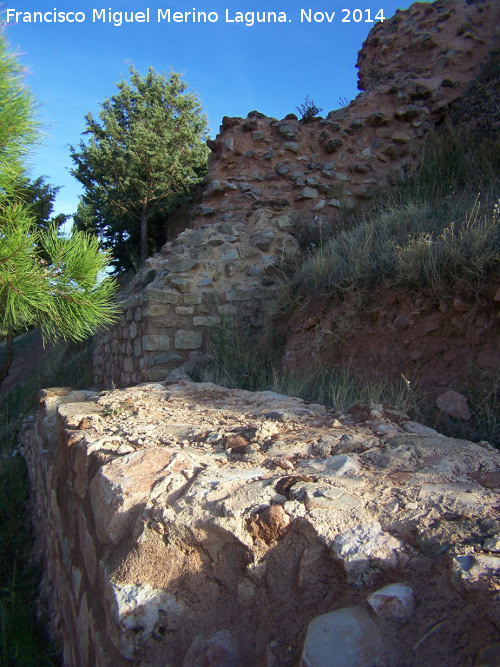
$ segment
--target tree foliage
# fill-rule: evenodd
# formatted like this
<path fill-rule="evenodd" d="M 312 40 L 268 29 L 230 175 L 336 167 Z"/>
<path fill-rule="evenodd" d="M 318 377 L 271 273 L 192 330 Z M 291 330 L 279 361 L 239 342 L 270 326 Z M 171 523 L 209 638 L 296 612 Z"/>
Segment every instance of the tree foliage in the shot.
<path fill-rule="evenodd" d="M 47 182 L 47 176 L 40 176 L 33 180 L 26 177 L 22 177 L 16 186 L 16 190 L 15 195 L 18 200 L 24 202 L 29 205 L 34 224 L 42 230 L 47 230 L 54 226 L 59 227 L 67 221 L 71 216 L 63 214 L 52 215 L 54 207 L 55 198 L 60 189 L 60 186 L 53 186 Z"/>
<path fill-rule="evenodd" d="M 117 311 L 111 299 L 116 289 L 115 281 L 102 275 L 110 259 L 108 253 L 101 251 L 97 240 L 85 233 L 76 231 L 67 238 L 58 235 L 57 222 L 50 224 L 46 230 L 41 222 L 50 212 L 50 205 L 36 215 L 36 205 L 20 195 L 23 189 L 20 185 L 29 183 L 24 173 L 24 160 L 37 136 L 37 126 L 34 116 L 34 103 L 31 93 L 24 87 L 21 76 L 22 70 L 8 50 L 4 35 L 0 34 L 0 328 L 6 333 L 7 353 L 5 364 L 0 370 L 0 384 L 8 372 L 12 358 L 14 334 L 22 329 L 39 325 L 44 339 L 53 342 L 61 338 L 78 341 L 93 334 L 95 328 L 112 322 Z M 49 190 L 45 190 L 45 196 L 50 196 Z M 38 180 L 38 187 L 45 184 Z"/>
<path fill-rule="evenodd" d="M 23 172 L 23 159 L 29 151 L 38 135 L 38 127 L 34 114 L 35 101 L 30 91 L 22 85 L 22 79 L 23 69 L 12 54 L 8 50 L 4 34 L 0 31 L 0 192 L 4 193 L 13 191 L 14 184 Z"/>
<path fill-rule="evenodd" d="M 195 93 L 186 92 L 187 86 L 178 73 L 159 74 L 151 67 L 143 78 L 131 65 L 129 84 L 123 79 L 117 85 L 118 93 L 102 103 L 98 120 L 90 113 L 85 116 L 87 142 L 82 140 L 77 149 L 71 146 L 71 156 L 75 166 L 72 172 L 85 189 L 75 220 L 80 229 L 93 230 L 102 237 L 105 247 L 111 247 L 117 260 L 115 264 L 117 269 L 134 267 L 136 249 L 140 247 L 139 262 L 144 263 L 149 251 L 157 249 L 152 230 L 165 223 L 169 213 L 188 197 L 191 187 L 198 183 L 206 170 L 208 151 L 206 144 L 207 134 L 207 120 Z"/>

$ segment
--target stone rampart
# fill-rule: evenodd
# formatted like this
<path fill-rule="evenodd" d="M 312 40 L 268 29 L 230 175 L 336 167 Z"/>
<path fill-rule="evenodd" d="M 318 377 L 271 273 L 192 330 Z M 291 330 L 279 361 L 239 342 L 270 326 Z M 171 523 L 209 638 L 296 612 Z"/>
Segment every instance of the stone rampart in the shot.
<path fill-rule="evenodd" d="M 244 223 L 221 222 L 206 229 L 184 231 L 172 242 L 165 245 L 160 253 L 147 261 L 147 266 L 137 277 L 124 297 L 120 321 L 108 332 L 95 338 L 94 373 L 97 386 L 126 386 L 140 381 L 163 380 L 171 370 L 203 353 L 210 338 L 210 328 L 240 311 L 255 324 L 263 310 L 262 304 L 271 298 L 279 284 L 284 263 L 289 261 L 298 253 L 298 243 L 289 232 L 293 225 L 294 214 L 277 214 L 262 207 Z M 152 280 L 145 287 L 141 282 L 145 280 Z"/>
<path fill-rule="evenodd" d="M 34 492 L 33 509 L 38 553 L 44 564 L 42 594 L 47 598 L 51 632 L 62 648 L 65 667 L 192 666 L 242 667 L 300 665 L 304 667 L 497 665 L 500 647 L 498 590 L 500 578 L 500 454 L 487 444 L 448 439 L 384 406 L 354 407 L 347 415 L 270 392 L 254 393 L 186 382 L 174 384 L 150 384 L 104 393 L 52 389 L 41 392 L 39 414 L 25 420 L 20 441 Z"/>
<path fill-rule="evenodd" d="M 451 103 L 464 94 L 491 52 L 500 46 L 500 6 L 494 1 L 443 0 L 435 3 L 416 2 L 407 11 L 398 11 L 391 19 L 375 24 L 358 54 L 359 87 L 362 92 L 349 105 L 306 123 L 291 114 L 281 121 L 252 111 L 246 119 L 225 117 L 216 139 L 208 144 L 212 151 L 202 204 L 194 211 L 194 225 L 202 225 L 223 215 L 242 216 L 264 204 L 278 208 L 289 207 L 301 213 L 302 217 L 320 213 L 333 218 L 343 209 L 351 209 L 367 205 L 379 188 L 391 188 L 419 166 L 422 147 L 429 132 L 446 117 Z"/>
<path fill-rule="evenodd" d="M 253 111 L 246 119 L 224 117 L 220 133 L 209 144 L 212 151 L 201 202 L 192 210 L 191 226 L 148 261 L 124 296 L 123 313 L 117 326 L 95 339 L 95 379 L 97 386 L 127 386 L 137 381 L 163 380 L 170 371 L 207 350 L 211 327 L 225 317 L 234 315 L 238 306 L 253 321 L 259 321 L 265 301 L 271 297 L 280 280 L 280 270 L 297 252 L 297 233 L 309 221 L 333 220 L 344 211 L 368 205 L 379 188 L 391 188 L 419 166 L 422 147 L 429 132 L 446 117 L 450 104 L 461 97 L 500 40 L 500 5 L 494 0 L 444 0 L 431 4 L 418 2 L 373 28 L 358 55 L 359 87 L 364 91 L 348 106 L 305 124 L 292 114 L 281 121 Z"/>

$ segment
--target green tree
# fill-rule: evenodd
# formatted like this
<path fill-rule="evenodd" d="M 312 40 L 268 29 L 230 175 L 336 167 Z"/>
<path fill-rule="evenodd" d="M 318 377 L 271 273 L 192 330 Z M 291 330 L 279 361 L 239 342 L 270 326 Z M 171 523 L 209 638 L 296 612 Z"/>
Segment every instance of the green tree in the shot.
<path fill-rule="evenodd" d="M 58 235 L 57 224 L 53 224 L 46 230 L 36 224 L 32 206 L 19 196 L 19 183 L 25 182 L 24 161 L 37 137 L 38 129 L 34 115 L 34 99 L 22 82 L 22 69 L 8 50 L 4 35 L 0 33 L 0 326 L 6 334 L 7 348 L 6 360 L 0 371 L 0 386 L 8 371 L 12 360 L 14 336 L 20 329 L 40 326 L 44 340 L 55 341 L 61 338 L 77 341 L 93 334 L 95 328 L 111 323 L 116 315 L 116 307 L 111 300 L 117 286 L 113 279 L 102 275 L 109 261 L 109 254 L 100 249 L 96 238 L 75 230 L 68 239 Z"/>
<path fill-rule="evenodd" d="M 90 113 L 86 115 L 86 128 L 84 133 L 90 139 L 80 142 L 78 149 L 71 147 L 71 157 L 76 167 L 71 171 L 85 189 L 76 218 L 77 224 L 83 229 L 91 229 L 101 236 L 121 262 L 121 269 L 127 265 L 127 248 L 131 258 L 137 244 L 140 249 L 139 260 L 142 265 L 148 255 L 148 246 L 158 249 L 150 232 L 152 222 L 166 221 L 169 212 L 188 196 L 191 188 L 200 181 L 207 168 L 207 120 L 196 94 L 186 92 L 187 86 L 177 73 L 171 72 L 168 77 L 150 68 L 144 78 L 131 65 L 130 72 L 130 84 L 123 79 L 117 85 L 118 93 L 102 103 L 98 121 Z"/>
<path fill-rule="evenodd" d="M 47 182 L 47 176 L 40 176 L 33 180 L 25 177 L 21 178 L 16 189 L 16 195 L 19 200 L 29 204 L 34 223 L 43 230 L 47 230 L 51 227 L 55 226 L 59 227 L 67 221 L 71 216 L 63 214 L 52 216 L 56 194 L 62 189 L 58 186 L 53 186 Z"/>

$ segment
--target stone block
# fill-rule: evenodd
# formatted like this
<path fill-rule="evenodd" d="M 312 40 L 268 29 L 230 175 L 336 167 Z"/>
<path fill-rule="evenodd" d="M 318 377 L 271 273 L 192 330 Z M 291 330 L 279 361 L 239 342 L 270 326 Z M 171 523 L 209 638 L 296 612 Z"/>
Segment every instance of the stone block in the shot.
<path fill-rule="evenodd" d="M 283 148 L 293 153 L 298 153 L 300 148 L 298 143 L 293 141 L 288 141 L 283 143 Z"/>
<path fill-rule="evenodd" d="M 194 313 L 194 307 L 192 306 L 177 306 L 175 309 L 175 313 L 179 315 L 193 315 Z"/>
<path fill-rule="evenodd" d="M 207 291 L 203 293 L 203 298 L 206 303 L 211 304 L 219 304 L 223 303 L 224 299 L 223 295 L 217 292 L 213 291 Z"/>
<path fill-rule="evenodd" d="M 82 509 L 80 509 L 78 515 L 78 526 L 79 550 L 82 555 L 85 569 L 90 585 L 94 586 L 97 575 L 97 558 L 93 540 L 88 530 L 87 522 Z"/>
<path fill-rule="evenodd" d="M 142 503 L 156 484 L 179 475 L 184 478 L 184 484 L 194 473 L 194 462 L 187 454 L 176 449 L 168 448 L 147 448 L 112 461 L 101 468 L 90 484 L 90 498 L 97 534 L 100 541 L 106 544 L 118 544 L 131 530 L 142 507 Z"/>
<path fill-rule="evenodd" d="M 168 270 L 171 273 L 179 273 L 189 271 L 193 269 L 199 264 L 197 259 L 186 258 L 184 259 L 172 259 L 168 260 L 163 263 L 164 269 Z"/>
<path fill-rule="evenodd" d="M 198 305 L 202 303 L 202 299 L 201 295 L 195 295 L 187 294 L 183 296 L 183 303 L 187 305 Z"/>
<path fill-rule="evenodd" d="M 315 618 L 309 625 L 308 631 L 302 655 L 300 667 L 372 667 L 378 663 L 382 653 L 382 639 L 380 630 L 365 610 L 360 607 L 351 607 L 337 610 Z"/>
<path fill-rule="evenodd" d="M 189 280 L 181 278 L 170 279 L 170 286 L 178 290 L 181 294 L 185 294 L 191 292 L 191 284 Z"/>
<path fill-rule="evenodd" d="M 230 631 L 226 630 L 221 630 L 207 640 L 199 635 L 195 638 L 184 659 L 183 663 L 183 667 L 197 667 L 201 665 L 208 667 L 238 667 L 241 663 L 241 657 L 238 652 Z"/>
<path fill-rule="evenodd" d="M 179 297 L 177 293 L 171 290 L 163 290 L 150 287 L 147 287 L 145 291 L 145 299 L 150 302 L 177 304 Z M 151 306 L 152 305 L 148 304 L 148 311 Z"/>
<path fill-rule="evenodd" d="M 184 605 L 178 602 L 174 595 L 163 590 L 155 589 L 147 584 L 121 584 L 114 583 L 108 585 L 106 589 L 108 616 L 108 629 L 112 643 L 124 657 L 131 660 L 143 647 L 160 623 L 165 631 L 170 633 L 178 628 L 181 617 L 184 611 Z"/>
<path fill-rule="evenodd" d="M 173 353 L 167 353 L 163 354 L 157 355 L 151 358 L 147 358 L 146 362 L 148 366 L 162 365 L 166 365 L 174 362 L 178 363 L 182 361 L 182 357 L 177 354 Z"/>
<path fill-rule="evenodd" d="M 402 584 L 396 583 L 386 586 L 371 594 L 367 600 L 377 615 L 384 619 L 389 619 L 406 620 L 412 615 L 415 609 L 415 598 L 413 590 L 410 586 Z"/>
<path fill-rule="evenodd" d="M 89 664 L 89 648 L 90 644 L 89 627 L 89 613 L 86 594 L 84 594 L 80 606 L 77 623 L 79 656 L 83 664 Z"/>
<path fill-rule="evenodd" d="M 210 327 L 220 322 L 220 318 L 212 316 L 195 316 L 193 319 L 193 326 L 205 326 Z"/>
<path fill-rule="evenodd" d="M 267 229 L 252 235 L 249 237 L 248 241 L 251 246 L 254 246 L 265 252 L 268 251 L 272 244 L 276 234 L 273 230 Z"/>
<path fill-rule="evenodd" d="M 175 349 L 199 349 L 202 344 L 202 335 L 201 331 L 194 331 L 178 330 L 175 334 Z"/>
<path fill-rule="evenodd" d="M 172 304 L 162 303 L 154 303 L 148 305 L 146 309 L 144 309 L 144 315 L 148 317 L 153 317 L 164 316 L 170 313 L 172 308 Z M 180 295 L 176 295 L 177 297 Z"/>
<path fill-rule="evenodd" d="M 296 198 L 297 200 L 310 199 L 314 199 L 318 198 L 319 194 L 319 193 L 317 189 L 312 187 L 304 187 Z"/>
<path fill-rule="evenodd" d="M 144 335 L 142 338 L 142 347 L 144 351 L 166 351 L 170 349 L 170 340 L 169 336 L 165 335 Z"/>
<path fill-rule="evenodd" d="M 236 250 L 231 250 L 222 254 L 221 261 L 224 262 L 233 262 L 238 260 L 239 258 L 239 254 L 237 250 L 235 249 Z"/>

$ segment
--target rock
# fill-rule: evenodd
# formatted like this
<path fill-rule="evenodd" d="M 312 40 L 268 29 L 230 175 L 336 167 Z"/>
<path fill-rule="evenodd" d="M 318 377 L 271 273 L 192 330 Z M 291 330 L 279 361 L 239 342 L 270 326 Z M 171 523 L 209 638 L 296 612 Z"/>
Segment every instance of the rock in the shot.
<path fill-rule="evenodd" d="M 496 553 L 500 553 L 500 535 L 495 535 L 495 536 L 487 539 L 484 543 L 484 548 L 488 551 Z"/>
<path fill-rule="evenodd" d="M 320 472 L 332 474 L 340 476 L 352 471 L 357 470 L 361 468 L 360 464 L 354 459 L 345 454 L 343 454 L 324 459 L 305 459 L 299 462 L 301 468 L 311 468 Z"/>
<path fill-rule="evenodd" d="M 416 422 L 411 421 L 407 421 L 402 424 L 403 430 L 409 433 L 412 433 L 420 435 L 438 435 L 437 431 L 431 428 Z"/>
<path fill-rule="evenodd" d="M 142 337 L 142 350 L 147 351 L 166 351 L 170 349 L 171 342 L 169 336 L 165 335 L 146 335 Z"/>
<path fill-rule="evenodd" d="M 410 586 L 401 584 L 390 584 L 368 596 L 367 601 L 379 617 L 386 619 L 406 620 L 412 615 L 415 609 L 415 599 L 413 590 Z"/>
<path fill-rule="evenodd" d="M 342 148 L 343 144 L 342 140 L 338 139 L 330 139 L 325 145 L 325 152 L 329 153 L 330 154 L 336 152 L 341 148 Z"/>
<path fill-rule="evenodd" d="M 187 479 L 194 474 L 194 461 L 182 452 L 168 448 L 151 448 L 142 450 L 115 460 L 100 468 L 90 485 L 90 497 L 97 534 L 102 543 L 117 544 L 130 532 L 134 524 L 142 502 L 160 480 L 171 479 L 173 493 L 184 485 Z"/>
<path fill-rule="evenodd" d="M 333 542 L 333 550 L 343 562 L 352 584 L 359 586 L 370 581 L 377 569 L 385 565 L 397 566 L 397 550 L 402 547 L 401 542 L 389 534 L 383 532 L 379 522 L 375 521 L 361 524 L 338 535 Z"/>
<path fill-rule="evenodd" d="M 466 421 L 470 419 L 470 412 L 468 406 L 466 397 L 459 393 L 453 390 L 449 390 L 438 397 L 435 404 L 445 413 L 452 417 Z"/>
<path fill-rule="evenodd" d="M 175 334 L 175 338 L 174 345 L 175 349 L 185 349 L 195 350 L 200 348 L 202 344 L 203 337 L 202 332 L 198 330 L 194 331 L 184 330 L 178 330 Z"/>
<path fill-rule="evenodd" d="M 247 521 L 247 526 L 249 531 L 252 536 L 263 540 L 266 544 L 270 544 L 278 539 L 281 535 L 283 531 L 290 522 L 290 519 L 284 510 L 280 505 L 274 505 L 257 514 L 251 514 Z"/>
<path fill-rule="evenodd" d="M 264 252 L 267 252 L 270 248 L 276 235 L 276 233 L 272 230 L 265 230 L 249 236 L 248 242 L 251 246 L 255 246 Z"/>
<path fill-rule="evenodd" d="M 299 144 L 296 142 L 292 141 L 288 141 L 283 143 L 283 147 L 293 153 L 298 153 L 300 149 Z"/>
<path fill-rule="evenodd" d="M 289 140 L 296 141 L 298 134 L 298 125 L 292 122 L 288 122 L 286 123 L 282 123 L 278 128 L 279 134 Z"/>
<path fill-rule="evenodd" d="M 382 639 L 380 631 L 377 626 L 364 609 L 360 607 L 351 607 L 337 610 L 315 618 L 309 625 L 308 631 L 299 667 L 372 667 L 377 664 L 382 654 Z"/>
<path fill-rule="evenodd" d="M 275 167 L 276 172 L 280 175 L 285 175 L 289 173 L 290 172 L 290 168 L 282 163 L 278 163 Z"/>
<path fill-rule="evenodd" d="M 391 137 L 392 141 L 396 144 L 405 144 L 412 140 L 411 139 L 406 133 L 399 131 L 395 131 L 397 132 L 392 133 Z"/>
<path fill-rule="evenodd" d="M 190 375 L 189 375 L 184 363 L 182 366 L 176 368 L 169 372 L 165 379 L 166 384 L 167 383 L 190 382 L 194 382 Z"/>
<path fill-rule="evenodd" d="M 494 575 L 497 576 L 500 571 L 500 556 L 490 556 L 481 553 L 477 554 L 467 554 L 455 556 L 453 560 L 453 566 L 456 576 L 465 581 L 476 582 L 490 578 Z"/>
<path fill-rule="evenodd" d="M 453 303 L 454 310 L 458 312 L 469 312 L 475 309 L 474 304 L 467 303 L 462 297 L 456 296 Z"/>
<path fill-rule="evenodd" d="M 296 199 L 298 200 L 309 199 L 315 199 L 319 197 L 319 193 L 317 189 L 316 188 L 308 187 L 304 187 L 299 194 Z"/>
<path fill-rule="evenodd" d="M 132 659 L 135 651 L 140 650 L 164 617 L 168 618 L 169 631 L 176 629 L 176 618 L 180 616 L 183 610 L 183 606 L 177 602 L 174 596 L 162 590 L 157 590 L 146 584 L 141 585 L 129 584 L 120 585 L 116 584 L 108 585 L 107 596 L 111 598 L 110 606 L 113 620 L 117 627 L 117 631 L 111 632 L 112 641 L 125 658 Z"/>
<path fill-rule="evenodd" d="M 221 183 L 221 182 L 217 180 L 213 180 L 208 186 L 204 193 L 204 196 L 210 196 L 211 194 L 222 193 L 224 192 L 225 188 Z"/>
<path fill-rule="evenodd" d="M 241 663 L 241 659 L 238 652 L 230 631 L 226 630 L 220 630 L 208 639 L 204 639 L 201 635 L 196 637 L 188 651 L 182 663 L 182 667 L 238 667 Z"/>

